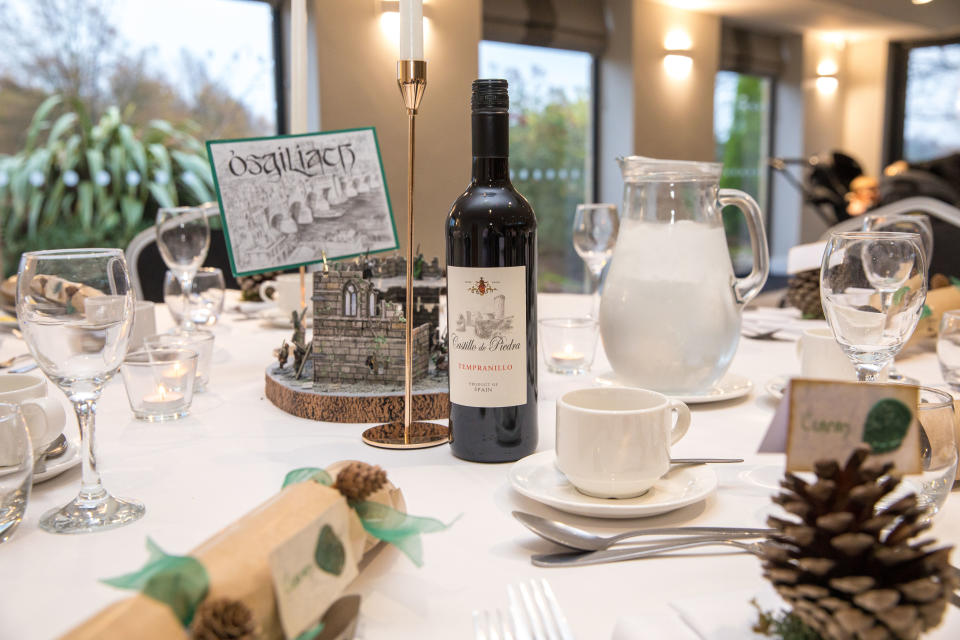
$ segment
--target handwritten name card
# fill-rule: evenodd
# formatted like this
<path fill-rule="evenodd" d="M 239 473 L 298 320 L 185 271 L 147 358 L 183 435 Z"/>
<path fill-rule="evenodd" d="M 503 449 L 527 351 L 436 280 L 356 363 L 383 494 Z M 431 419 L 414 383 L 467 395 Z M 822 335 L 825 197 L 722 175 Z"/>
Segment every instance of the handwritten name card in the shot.
<path fill-rule="evenodd" d="M 788 471 L 810 471 L 816 461 L 827 459 L 844 461 L 855 448 L 867 446 L 876 462 L 892 462 L 899 473 L 921 473 L 920 433 L 917 411 L 919 392 L 916 386 L 896 384 L 866 384 L 821 380 L 793 379 L 761 447 L 761 452 L 786 451 Z"/>

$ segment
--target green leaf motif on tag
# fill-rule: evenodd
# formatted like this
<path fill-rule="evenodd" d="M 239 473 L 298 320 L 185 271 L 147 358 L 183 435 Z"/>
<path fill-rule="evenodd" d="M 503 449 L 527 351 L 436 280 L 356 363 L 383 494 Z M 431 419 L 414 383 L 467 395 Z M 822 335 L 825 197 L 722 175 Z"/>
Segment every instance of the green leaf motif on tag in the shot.
<path fill-rule="evenodd" d="M 150 555 L 146 565 L 139 571 L 113 578 L 100 580 L 104 583 L 118 588 L 138 591 L 158 601 L 168 605 L 183 625 L 188 626 L 192 620 L 196 609 L 205 597 L 209 588 L 209 577 L 206 570 L 198 560 L 189 556 L 175 556 L 167 554 L 148 537 L 147 545 Z"/>
<path fill-rule="evenodd" d="M 869 411 L 864 425 L 863 441 L 871 447 L 872 453 L 878 454 L 887 453 L 898 449 L 906 435 L 913 418 L 911 410 L 902 401 L 892 398 L 886 398 L 878 401 Z"/>
<path fill-rule="evenodd" d="M 932 312 L 931 308 L 926 303 L 922 306 L 920 318 L 921 320 L 931 316 Z"/>
<path fill-rule="evenodd" d="M 308 468 L 295 469 L 287 473 L 282 484 L 282 489 L 290 485 L 311 480 L 329 487 L 333 484 L 333 478 L 323 468 Z"/>
<path fill-rule="evenodd" d="M 323 631 L 325 626 L 322 621 L 315 625 L 294 638 L 294 640 L 312 640 L 318 636 Z"/>
<path fill-rule="evenodd" d="M 338 577 L 343 571 L 346 560 L 346 552 L 342 543 L 330 525 L 324 525 L 320 532 L 315 549 L 314 558 L 318 567 L 325 572 Z"/>

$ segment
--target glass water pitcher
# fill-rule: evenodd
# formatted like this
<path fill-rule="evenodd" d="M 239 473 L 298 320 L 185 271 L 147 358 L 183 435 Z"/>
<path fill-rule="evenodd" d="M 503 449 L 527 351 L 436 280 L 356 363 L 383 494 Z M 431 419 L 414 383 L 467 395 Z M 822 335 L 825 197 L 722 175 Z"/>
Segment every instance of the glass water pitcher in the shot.
<path fill-rule="evenodd" d="M 735 189 L 718 189 L 722 164 L 664 160 L 633 156 L 618 159 L 625 184 L 620 230 L 601 302 L 600 329 L 606 354 L 620 383 L 675 394 L 694 394 L 709 391 L 725 374 L 739 342 L 742 307 L 761 290 L 769 272 L 769 254 L 760 207 L 750 195 Z M 729 204 L 742 210 L 750 233 L 753 258 L 752 272 L 744 278 L 734 277 L 721 212 Z"/>

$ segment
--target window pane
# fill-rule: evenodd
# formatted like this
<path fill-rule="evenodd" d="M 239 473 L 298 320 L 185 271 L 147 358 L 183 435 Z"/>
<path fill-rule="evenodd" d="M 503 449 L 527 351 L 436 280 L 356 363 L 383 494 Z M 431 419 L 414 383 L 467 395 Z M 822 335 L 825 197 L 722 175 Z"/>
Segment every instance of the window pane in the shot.
<path fill-rule="evenodd" d="M 733 188 L 748 192 L 763 208 L 767 201 L 767 166 L 770 135 L 771 82 L 769 78 L 720 70 L 716 77 L 714 105 L 714 126 L 717 160 L 723 163 L 723 171 L 720 183 L 721 188 Z M 728 207 L 724 212 L 724 223 L 733 265 L 738 273 L 749 271 L 752 264 L 749 233 L 741 211 Z"/>
<path fill-rule="evenodd" d="M 960 149 L 960 42 L 948 45 L 919 47 L 910 50 L 908 59 L 904 130 L 904 158 L 909 161 L 922 161 L 946 155 Z"/>
<path fill-rule="evenodd" d="M 480 44 L 480 77 L 505 77 L 510 85 L 510 155 L 511 175 L 515 186 L 531 203 L 537 215 L 539 287 L 541 291 L 583 291 L 584 268 L 572 245 L 572 224 L 577 204 L 587 201 L 592 178 L 590 173 L 592 57 L 588 53 L 487 41 Z"/>
<path fill-rule="evenodd" d="M 265 2 L 229 0 L 109 0 L 38 0 L 0 4 L 0 153 L 16 153 L 25 145 L 25 134 L 36 107 L 51 93 L 79 100 L 95 122 L 110 106 L 117 106 L 128 124 L 138 125 L 159 118 L 178 126 L 190 121 L 199 139 L 276 133 L 276 112 L 271 7 Z"/>

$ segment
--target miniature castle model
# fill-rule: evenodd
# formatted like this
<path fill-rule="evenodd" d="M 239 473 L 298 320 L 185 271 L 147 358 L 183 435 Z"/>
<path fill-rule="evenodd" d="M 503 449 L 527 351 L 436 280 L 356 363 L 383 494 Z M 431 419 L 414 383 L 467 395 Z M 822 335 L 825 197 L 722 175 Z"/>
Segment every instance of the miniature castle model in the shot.
<path fill-rule="evenodd" d="M 384 300 L 358 265 L 346 263 L 333 263 L 326 266 L 325 271 L 314 273 L 314 312 L 312 361 L 314 388 L 330 382 L 374 382 L 403 385 L 404 381 L 405 347 L 405 324 L 402 305 Z M 413 328 L 413 381 L 424 378 L 428 374 L 430 336 L 432 329 L 429 324 L 422 324 Z"/>

